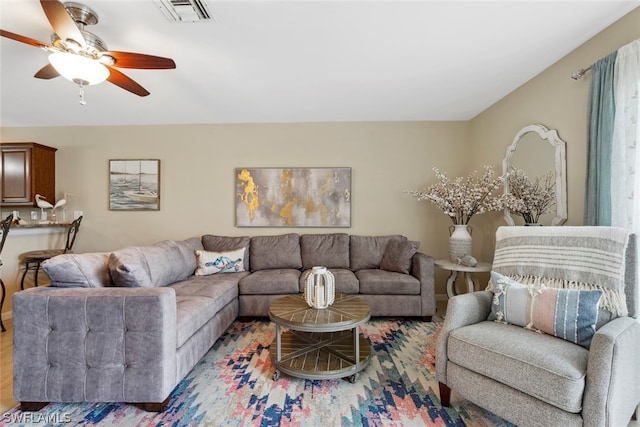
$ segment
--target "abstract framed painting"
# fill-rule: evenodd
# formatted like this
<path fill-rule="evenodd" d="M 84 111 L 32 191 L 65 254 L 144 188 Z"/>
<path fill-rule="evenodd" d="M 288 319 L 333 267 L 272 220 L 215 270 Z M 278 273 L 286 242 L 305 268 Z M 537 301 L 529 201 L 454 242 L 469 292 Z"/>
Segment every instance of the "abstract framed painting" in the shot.
<path fill-rule="evenodd" d="M 111 159 L 109 163 L 109 210 L 128 211 L 160 210 L 160 160 L 156 159 Z"/>
<path fill-rule="evenodd" d="M 324 168 L 235 168 L 235 185 L 236 227 L 351 227 L 351 167 L 326 167 Z"/>

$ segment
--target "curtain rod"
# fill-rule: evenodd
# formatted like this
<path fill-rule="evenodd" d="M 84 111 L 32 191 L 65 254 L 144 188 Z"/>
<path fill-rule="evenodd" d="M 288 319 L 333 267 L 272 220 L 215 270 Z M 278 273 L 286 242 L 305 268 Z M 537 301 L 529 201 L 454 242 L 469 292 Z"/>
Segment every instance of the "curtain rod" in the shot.
<path fill-rule="evenodd" d="M 588 67 L 584 69 L 580 69 L 575 71 L 571 74 L 571 78 L 575 80 L 578 80 L 582 78 L 586 73 L 588 71 L 591 69 L 591 66 Z"/>

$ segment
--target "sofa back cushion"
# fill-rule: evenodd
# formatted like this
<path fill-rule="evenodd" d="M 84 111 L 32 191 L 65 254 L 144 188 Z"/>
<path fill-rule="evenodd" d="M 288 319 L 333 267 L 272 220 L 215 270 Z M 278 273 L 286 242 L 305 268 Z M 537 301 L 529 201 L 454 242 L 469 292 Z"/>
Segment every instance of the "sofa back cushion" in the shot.
<path fill-rule="evenodd" d="M 197 259 L 194 253 L 198 250 L 203 250 L 204 248 L 200 238 L 194 237 L 182 241 L 166 240 L 158 242 L 153 246 L 166 246 L 175 247 L 180 251 L 182 258 L 174 261 L 184 267 L 183 272 L 187 277 L 193 275 L 197 267 Z"/>
<path fill-rule="evenodd" d="M 339 268 L 348 269 L 350 265 L 349 254 L 349 235 L 344 233 L 337 233 L 333 234 L 304 234 L 300 236 L 300 243 L 302 263 L 302 268 L 306 270 L 316 266 L 324 266 L 328 268 Z"/>
<path fill-rule="evenodd" d="M 202 236 L 202 244 L 205 251 L 212 252 L 226 252 L 236 250 L 240 248 L 245 248 L 244 259 L 244 270 L 249 271 L 250 266 L 249 253 L 250 237 L 246 236 L 236 236 L 232 237 L 228 236 L 220 236 L 207 234 Z"/>
<path fill-rule="evenodd" d="M 300 248 L 300 235 L 293 233 L 270 236 L 259 236 L 251 237 L 250 248 L 250 266 L 252 271 L 271 269 L 302 269 L 302 262 Z"/>
<path fill-rule="evenodd" d="M 109 260 L 109 268 L 114 284 L 121 287 L 159 287 L 168 285 L 185 279 L 193 274 L 196 268 L 196 259 L 195 250 L 202 250 L 200 239 L 192 238 L 184 241 L 162 241 L 152 246 L 138 247 L 129 247 L 111 253 Z"/>
<path fill-rule="evenodd" d="M 389 241 L 394 239 L 403 240 L 407 240 L 406 237 L 399 235 L 375 236 L 364 236 L 350 235 L 350 267 L 352 271 L 357 271 L 363 269 L 375 269 L 379 268 L 386 248 Z"/>
<path fill-rule="evenodd" d="M 109 287 L 114 285 L 108 267 L 109 253 L 85 253 L 83 254 L 65 254 L 56 256 L 43 262 L 41 266 L 50 279 L 52 286 L 59 287 L 83 287 L 88 288 Z"/>

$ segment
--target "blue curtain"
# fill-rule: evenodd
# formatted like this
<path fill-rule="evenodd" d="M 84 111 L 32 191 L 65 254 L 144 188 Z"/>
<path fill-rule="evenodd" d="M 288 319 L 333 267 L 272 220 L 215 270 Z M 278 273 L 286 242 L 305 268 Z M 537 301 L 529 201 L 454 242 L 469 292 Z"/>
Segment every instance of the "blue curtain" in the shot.
<path fill-rule="evenodd" d="M 593 64 L 591 68 L 592 78 L 589 90 L 587 117 L 587 164 L 584 213 L 584 225 L 611 225 L 611 158 L 615 110 L 614 87 L 614 70 L 617 54 L 617 50 Z"/>

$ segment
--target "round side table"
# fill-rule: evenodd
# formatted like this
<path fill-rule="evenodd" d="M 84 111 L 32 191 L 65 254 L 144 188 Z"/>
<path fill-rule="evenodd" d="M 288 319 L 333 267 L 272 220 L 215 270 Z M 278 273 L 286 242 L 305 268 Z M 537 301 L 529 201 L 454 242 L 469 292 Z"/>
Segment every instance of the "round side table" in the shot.
<path fill-rule="evenodd" d="M 490 272 L 492 268 L 492 264 L 487 262 L 479 262 L 476 266 L 472 267 L 466 266 L 452 262 L 447 259 L 438 259 L 434 261 L 435 266 L 442 269 L 447 270 L 451 272 L 449 277 L 447 280 L 447 296 L 450 298 L 456 295 L 455 288 L 455 282 L 458 276 L 458 273 L 464 273 L 465 280 L 467 285 L 467 292 L 473 292 L 478 286 L 478 280 L 475 278 L 474 273 L 485 272 Z"/>

